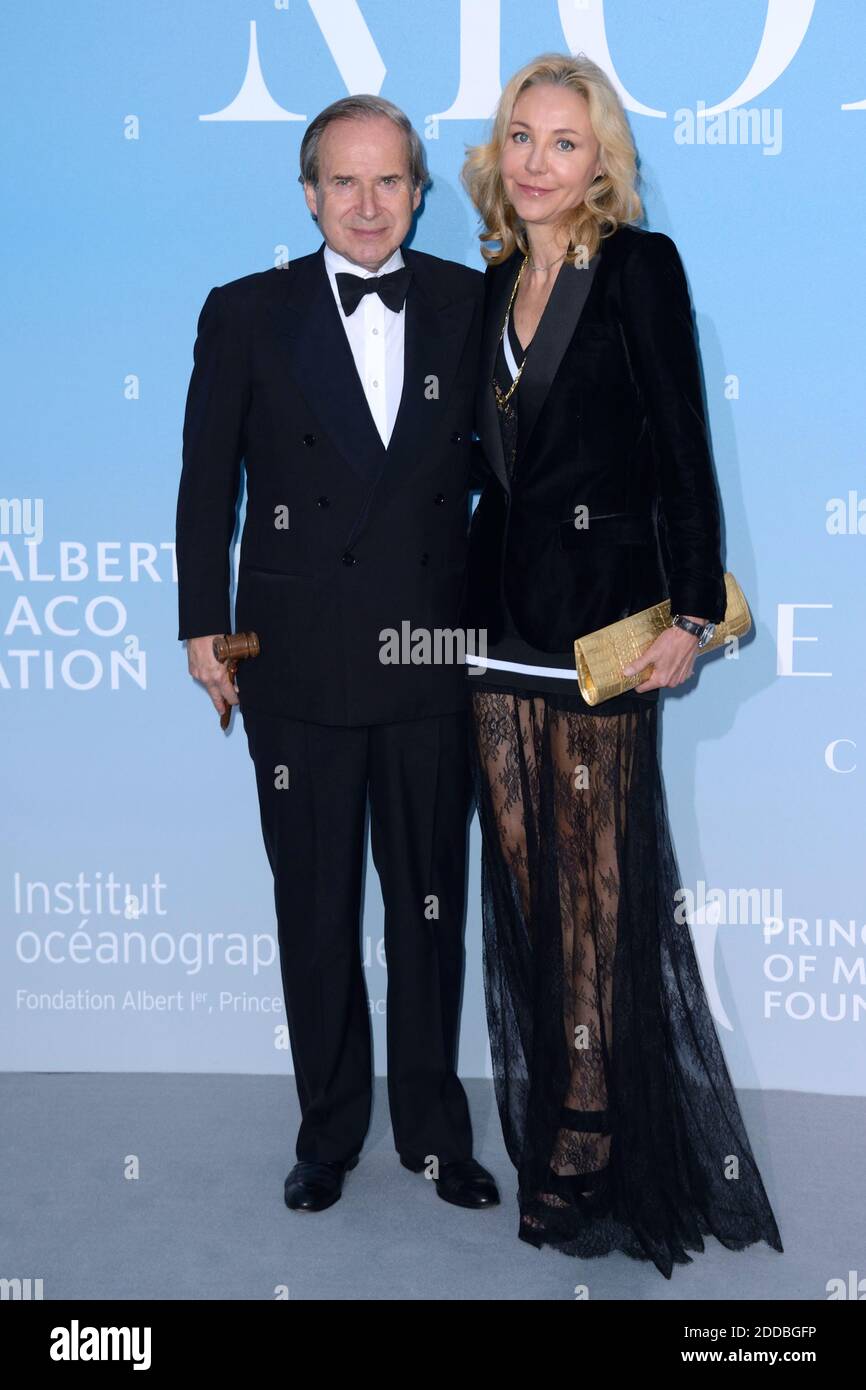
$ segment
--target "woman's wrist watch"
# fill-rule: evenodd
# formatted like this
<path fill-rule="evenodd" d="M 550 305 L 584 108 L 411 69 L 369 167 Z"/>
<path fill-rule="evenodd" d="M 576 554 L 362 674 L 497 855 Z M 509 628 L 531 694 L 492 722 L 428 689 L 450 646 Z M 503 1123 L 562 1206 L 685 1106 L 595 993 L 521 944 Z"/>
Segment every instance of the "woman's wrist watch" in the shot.
<path fill-rule="evenodd" d="M 681 615 L 677 614 L 672 619 L 672 625 L 676 625 L 698 637 L 698 648 L 705 647 L 714 634 L 716 625 L 711 621 L 703 625 Z"/>

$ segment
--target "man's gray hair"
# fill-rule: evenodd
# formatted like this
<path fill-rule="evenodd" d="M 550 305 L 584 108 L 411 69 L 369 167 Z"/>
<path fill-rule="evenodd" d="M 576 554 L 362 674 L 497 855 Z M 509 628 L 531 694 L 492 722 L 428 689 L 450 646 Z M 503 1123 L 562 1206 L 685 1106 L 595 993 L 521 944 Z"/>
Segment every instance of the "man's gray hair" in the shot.
<path fill-rule="evenodd" d="M 339 99 L 324 109 L 310 122 L 300 146 L 300 169 L 299 182 L 317 185 L 319 178 L 319 143 L 323 132 L 332 121 L 344 119 L 365 119 L 384 115 L 399 128 L 406 138 L 410 176 L 413 187 L 425 187 L 430 181 L 424 145 L 405 113 L 398 107 L 386 99 L 372 95 L 360 94 Z"/>

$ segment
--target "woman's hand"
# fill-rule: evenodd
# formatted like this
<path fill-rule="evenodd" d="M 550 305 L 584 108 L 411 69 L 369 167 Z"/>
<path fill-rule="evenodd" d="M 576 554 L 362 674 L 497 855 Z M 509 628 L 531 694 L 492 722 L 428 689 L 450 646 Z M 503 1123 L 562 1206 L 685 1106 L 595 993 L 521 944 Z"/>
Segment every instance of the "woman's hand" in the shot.
<path fill-rule="evenodd" d="M 623 668 L 624 674 L 629 675 L 637 673 L 652 662 L 653 668 L 651 677 L 632 688 L 637 692 L 642 693 L 663 687 L 679 685 L 691 677 L 698 650 L 698 637 L 677 626 L 671 626 L 660 634 L 638 659 Z M 704 625 L 707 620 L 695 617 L 690 620 Z"/>

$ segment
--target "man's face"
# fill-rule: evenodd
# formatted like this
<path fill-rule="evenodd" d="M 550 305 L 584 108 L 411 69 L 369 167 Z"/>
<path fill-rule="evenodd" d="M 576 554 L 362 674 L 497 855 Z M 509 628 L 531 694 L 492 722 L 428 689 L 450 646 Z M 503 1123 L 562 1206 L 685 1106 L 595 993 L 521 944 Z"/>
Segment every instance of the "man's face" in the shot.
<path fill-rule="evenodd" d="M 398 127 L 386 116 L 331 121 L 321 136 L 319 147 L 319 183 L 303 185 L 308 209 L 315 214 L 324 239 L 331 248 L 363 268 L 375 272 L 404 241 L 421 198 L 421 188 L 413 188 L 408 165 L 407 141 Z"/>

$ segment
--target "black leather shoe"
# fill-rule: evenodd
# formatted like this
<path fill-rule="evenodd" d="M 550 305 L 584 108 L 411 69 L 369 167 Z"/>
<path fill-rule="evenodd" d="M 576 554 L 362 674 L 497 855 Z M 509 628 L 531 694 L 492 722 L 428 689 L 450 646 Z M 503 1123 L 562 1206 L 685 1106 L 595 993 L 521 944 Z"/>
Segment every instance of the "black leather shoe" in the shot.
<path fill-rule="evenodd" d="M 433 1179 L 439 1196 L 444 1200 L 462 1207 L 476 1209 L 492 1207 L 501 1203 L 494 1177 L 474 1159 L 462 1161 L 453 1161 L 440 1164 L 438 1178 Z M 427 1166 L 424 1162 L 401 1154 L 400 1158 L 403 1166 L 414 1172 L 424 1171 Z"/>
<path fill-rule="evenodd" d="M 357 1166 L 359 1159 L 357 1155 L 345 1162 L 301 1161 L 296 1164 L 286 1178 L 284 1192 L 286 1205 L 291 1209 L 305 1211 L 321 1211 L 331 1206 L 340 1198 L 345 1173 Z"/>

